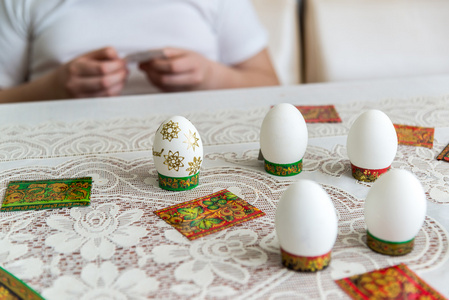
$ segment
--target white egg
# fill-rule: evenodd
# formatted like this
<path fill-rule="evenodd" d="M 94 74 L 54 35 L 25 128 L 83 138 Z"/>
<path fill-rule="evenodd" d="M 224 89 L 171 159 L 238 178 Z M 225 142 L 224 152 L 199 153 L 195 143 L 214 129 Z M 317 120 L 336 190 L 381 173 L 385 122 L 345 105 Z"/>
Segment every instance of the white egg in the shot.
<path fill-rule="evenodd" d="M 261 151 L 266 162 L 276 165 L 282 165 L 281 167 L 288 169 L 289 165 L 298 165 L 303 158 L 308 144 L 308 133 L 305 121 L 300 111 L 293 105 L 286 103 L 282 103 L 275 106 L 268 112 L 263 121 L 260 133 L 260 143 Z M 301 168 L 295 172 L 271 172 L 267 169 L 268 172 L 276 175 L 283 176 L 295 175 L 302 170 L 302 163 Z"/>
<path fill-rule="evenodd" d="M 201 138 L 197 130 L 191 122 L 182 116 L 173 116 L 164 121 L 156 131 L 153 146 L 153 157 L 156 169 L 159 175 L 159 185 L 163 188 L 171 190 L 181 190 L 190 189 L 198 184 L 198 175 L 203 159 L 203 148 Z"/>
<path fill-rule="evenodd" d="M 283 263 L 288 267 L 284 260 L 286 252 L 289 261 L 294 261 L 296 257 L 316 257 L 327 256 L 330 261 L 330 253 L 337 238 L 338 226 L 336 211 L 328 194 L 316 182 L 309 180 L 299 180 L 292 184 L 283 194 L 277 206 L 275 218 L 275 227 L 280 245 L 283 258 Z M 300 266 L 291 268 L 294 269 L 305 270 L 308 266 Z"/>
<path fill-rule="evenodd" d="M 347 141 L 347 153 L 350 161 L 353 166 L 353 173 L 356 168 L 376 171 L 377 169 L 381 173 L 386 171 L 391 165 L 396 155 L 398 142 L 395 129 L 391 121 L 386 114 L 378 110 L 370 110 L 361 114 L 352 125 L 348 134 Z M 354 175 L 358 179 L 368 181 L 374 181 L 358 178 Z"/>
<path fill-rule="evenodd" d="M 413 246 L 407 245 L 407 243 L 413 240 L 421 228 L 425 218 L 426 212 L 426 200 L 425 193 L 419 180 L 411 173 L 405 170 L 399 169 L 393 169 L 384 174 L 374 183 L 369 192 L 365 201 L 364 211 L 366 224 L 368 232 L 368 245 L 374 250 L 380 245 L 389 253 L 384 253 L 381 248 L 379 252 L 392 255 L 401 255 L 410 252 Z M 370 245 L 370 239 L 374 244 Z M 405 247 L 409 249 L 401 249 Z"/>

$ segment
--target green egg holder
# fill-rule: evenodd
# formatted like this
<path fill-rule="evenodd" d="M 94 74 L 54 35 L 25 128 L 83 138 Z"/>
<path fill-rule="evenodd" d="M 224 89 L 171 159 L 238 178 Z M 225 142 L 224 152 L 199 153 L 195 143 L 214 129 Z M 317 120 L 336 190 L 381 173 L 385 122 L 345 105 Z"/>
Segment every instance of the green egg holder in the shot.
<path fill-rule="evenodd" d="M 413 250 L 414 244 L 414 237 L 410 240 L 402 242 L 392 242 L 383 240 L 378 238 L 374 236 L 367 230 L 367 244 L 369 248 L 376 252 L 387 255 L 394 256 L 398 256 L 405 255 L 409 253 Z"/>
<path fill-rule="evenodd" d="M 300 160 L 296 162 L 288 164 L 278 164 L 270 162 L 265 159 L 264 162 L 264 166 L 266 171 L 271 174 L 278 176 L 293 176 L 298 174 L 302 172 L 303 166 L 303 159 Z"/>
<path fill-rule="evenodd" d="M 166 190 L 173 191 L 182 191 L 189 190 L 194 188 L 198 185 L 199 181 L 199 172 L 194 175 L 185 177 L 171 177 L 165 176 L 159 173 L 158 174 L 159 187 Z"/>

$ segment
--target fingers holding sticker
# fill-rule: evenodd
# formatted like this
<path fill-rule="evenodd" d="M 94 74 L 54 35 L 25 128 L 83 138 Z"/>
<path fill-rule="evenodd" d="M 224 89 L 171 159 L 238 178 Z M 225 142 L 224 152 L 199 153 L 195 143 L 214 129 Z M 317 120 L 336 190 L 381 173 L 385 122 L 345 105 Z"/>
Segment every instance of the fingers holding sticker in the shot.
<path fill-rule="evenodd" d="M 212 62 L 203 56 L 193 51 L 175 48 L 165 48 L 152 53 L 152 57 L 149 61 L 144 61 L 139 64 L 139 68 L 146 73 L 148 80 L 163 91 L 180 91 L 206 89 L 208 85 L 208 78 L 210 78 Z"/>
<path fill-rule="evenodd" d="M 127 67 L 123 60 L 118 55 L 116 50 L 111 47 L 106 47 L 79 56 L 62 66 L 59 70 L 58 82 L 65 96 L 72 98 L 81 98 L 107 96 L 118 96 L 123 88 L 128 75 Z"/>

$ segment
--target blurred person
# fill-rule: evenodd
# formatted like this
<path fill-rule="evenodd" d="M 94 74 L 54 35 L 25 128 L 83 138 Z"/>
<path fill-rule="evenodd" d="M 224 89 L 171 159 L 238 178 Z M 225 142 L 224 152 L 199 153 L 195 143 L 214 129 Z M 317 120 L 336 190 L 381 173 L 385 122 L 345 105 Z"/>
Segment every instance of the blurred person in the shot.
<path fill-rule="evenodd" d="M 134 0 L 130 1 L 114 0 L 0 0 L 0 102 L 8 102 L 113 96 L 162 92 L 234 88 L 270 85 L 277 85 L 278 81 L 267 51 L 267 36 L 248 0 Z M 161 55 L 139 63 L 130 63 L 125 59 L 126 55 L 154 49 Z"/>

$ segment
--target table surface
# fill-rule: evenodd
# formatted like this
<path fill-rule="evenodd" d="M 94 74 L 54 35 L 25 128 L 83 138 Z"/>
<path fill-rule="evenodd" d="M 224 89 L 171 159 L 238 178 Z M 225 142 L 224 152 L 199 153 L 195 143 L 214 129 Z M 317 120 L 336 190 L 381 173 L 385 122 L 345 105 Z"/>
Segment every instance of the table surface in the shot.
<path fill-rule="evenodd" d="M 333 280 L 404 262 L 442 294 L 449 298 L 449 238 L 449 163 L 434 159 L 449 142 L 449 76 L 434 77 L 246 89 L 42 102 L 1 105 L 0 186 L 2 196 L 9 181 L 92 176 L 93 184 L 90 207 L 20 212 L 0 213 L 0 265 L 22 279 L 48 299 L 127 299 L 161 298 L 166 299 L 218 298 L 249 299 L 347 298 Z M 431 127 L 435 127 L 435 140 L 433 149 L 400 145 L 392 167 L 412 171 L 423 184 L 428 202 L 427 217 L 416 239 L 414 252 L 402 257 L 391 257 L 374 253 L 366 247 L 363 202 L 372 184 L 358 182 L 352 178 L 346 151 L 346 135 L 351 125 L 361 112 L 373 108 L 383 110 L 394 123 Z M 274 216 L 277 202 L 285 189 L 298 179 L 310 179 L 319 183 L 329 194 L 338 212 L 339 230 L 330 267 L 318 273 L 307 274 L 290 271 L 281 266 L 279 248 L 274 229 Z M 334 104 L 343 122 L 330 124 L 308 124 L 309 143 L 304 160 L 304 171 L 295 177 L 281 178 L 267 174 L 258 158 L 260 125 L 271 105 L 284 102 L 300 105 Z M 184 115 L 198 128 L 204 147 L 204 159 L 198 188 L 184 192 L 170 192 L 159 189 L 151 152 L 154 134 L 160 123 L 171 115 Z M 152 213 L 156 210 L 225 189 L 229 189 L 266 213 L 264 216 L 194 241 L 188 240 Z"/>

